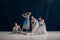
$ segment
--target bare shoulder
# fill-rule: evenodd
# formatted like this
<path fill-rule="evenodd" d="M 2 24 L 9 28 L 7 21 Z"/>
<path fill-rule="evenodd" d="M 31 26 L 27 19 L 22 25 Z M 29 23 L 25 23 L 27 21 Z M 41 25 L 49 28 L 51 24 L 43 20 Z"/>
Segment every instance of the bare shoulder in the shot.
<path fill-rule="evenodd" d="M 44 22 L 44 19 L 41 20 Z"/>
<path fill-rule="evenodd" d="M 20 27 L 19 24 L 18 27 Z"/>

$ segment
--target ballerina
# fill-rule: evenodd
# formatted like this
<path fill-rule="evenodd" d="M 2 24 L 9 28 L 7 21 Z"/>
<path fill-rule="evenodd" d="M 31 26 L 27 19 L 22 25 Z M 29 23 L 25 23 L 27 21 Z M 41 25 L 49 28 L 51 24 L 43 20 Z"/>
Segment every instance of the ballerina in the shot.
<path fill-rule="evenodd" d="M 40 16 L 38 19 L 39 19 L 39 23 L 40 29 L 40 34 L 47 34 L 46 27 L 46 25 L 44 19 L 43 20 Z"/>
<path fill-rule="evenodd" d="M 13 28 L 13 32 L 15 33 L 24 34 L 22 35 L 27 35 L 27 33 L 23 32 L 19 25 L 16 23 L 14 23 L 15 26 Z"/>
<path fill-rule="evenodd" d="M 36 34 L 37 30 L 38 26 L 39 28 L 39 23 L 37 19 L 33 16 L 31 16 L 32 20 L 31 19 L 32 29 L 32 33 L 35 34 Z"/>
<path fill-rule="evenodd" d="M 17 32 L 22 31 L 20 27 L 17 23 L 14 23 L 13 32 Z"/>
<path fill-rule="evenodd" d="M 29 27 L 30 25 L 29 18 L 31 14 L 31 12 L 28 12 L 21 15 L 25 18 L 25 19 L 22 29 L 26 29 L 26 31 L 31 28 Z"/>

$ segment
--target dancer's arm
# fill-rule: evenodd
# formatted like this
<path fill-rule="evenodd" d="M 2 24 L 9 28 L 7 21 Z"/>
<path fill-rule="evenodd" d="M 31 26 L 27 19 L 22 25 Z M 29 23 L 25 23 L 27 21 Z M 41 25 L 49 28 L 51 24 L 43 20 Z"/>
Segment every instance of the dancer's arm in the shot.
<path fill-rule="evenodd" d="M 35 22 L 31 24 L 34 26 L 37 24 Z"/>
<path fill-rule="evenodd" d="M 31 14 L 31 12 L 29 12 L 29 17 Z"/>
<path fill-rule="evenodd" d="M 32 12 L 26 12 L 30 14 L 27 15 L 27 17 L 30 17 L 31 13 Z"/>
<path fill-rule="evenodd" d="M 25 13 L 21 15 L 24 17 L 26 17 L 25 14 Z"/>
<path fill-rule="evenodd" d="M 35 23 L 33 19 L 31 22 L 32 22 L 32 25 L 36 25 L 36 21 Z"/>
<path fill-rule="evenodd" d="M 34 21 L 32 19 L 31 22 L 32 26 L 34 23 Z"/>
<path fill-rule="evenodd" d="M 22 31 L 22 30 L 19 25 L 19 30 Z"/>

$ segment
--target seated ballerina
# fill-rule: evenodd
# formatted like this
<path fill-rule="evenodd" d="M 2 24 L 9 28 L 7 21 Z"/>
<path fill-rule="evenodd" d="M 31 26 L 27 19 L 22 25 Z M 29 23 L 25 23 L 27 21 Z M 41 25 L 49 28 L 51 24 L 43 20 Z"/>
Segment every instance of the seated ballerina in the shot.
<path fill-rule="evenodd" d="M 14 23 L 13 32 L 20 33 L 18 34 L 28 35 L 24 32 L 23 32 L 19 25 L 16 23 Z"/>
<path fill-rule="evenodd" d="M 16 23 L 14 23 L 13 32 L 20 32 L 21 30 L 20 26 Z"/>

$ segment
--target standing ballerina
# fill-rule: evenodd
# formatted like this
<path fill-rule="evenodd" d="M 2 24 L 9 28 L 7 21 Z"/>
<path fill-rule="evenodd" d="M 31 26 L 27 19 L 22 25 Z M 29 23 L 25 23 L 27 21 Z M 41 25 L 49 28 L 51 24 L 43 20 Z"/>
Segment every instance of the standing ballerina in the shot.
<path fill-rule="evenodd" d="M 37 30 L 38 26 L 39 28 L 39 23 L 37 19 L 33 16 L 31 16 L 32 20 L 31 19 L 32 29 L 32 33 L 35 34 L 36 34 Z"/>
<path fill-rule="evenodd" d="M 30 25 L 29 18 L 31 14 L 31 12 L 28 12 L 21 15 L 25 18 L 25 19 L 22 29 L 26 29 L 26 32 L 30 27 L 29 28 Z"/>
<path fill-rule="evenodd" d="M 39 20 L 40 32 L 42 34 L 47 34 L 46 27 L 46 23 L 45 25 L 44 18 L 43 20 L 40 16 L 39 19 Z"/>

